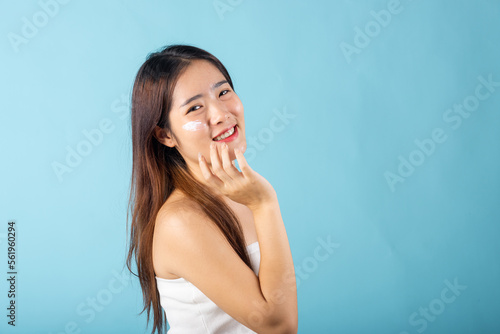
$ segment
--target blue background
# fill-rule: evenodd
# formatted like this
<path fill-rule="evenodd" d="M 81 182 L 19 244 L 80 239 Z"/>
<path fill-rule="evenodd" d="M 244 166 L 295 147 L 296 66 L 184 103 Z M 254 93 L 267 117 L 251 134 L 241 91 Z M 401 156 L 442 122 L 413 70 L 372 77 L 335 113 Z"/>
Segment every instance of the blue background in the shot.
<path fill-rule="evenodd" d="M 44 0 L 4 2 L 0 22 L 1 190 L 0 201 L 1 333 L 144 333 L 147 316 L 136 316 L 143 306 L 139 283 L 123 269 L 126 252 L 126 208 L 131 168 L 129 97 L 135 75 L 147 54 L 171 43 L 186 43 L 209 50 L 227 66 L 244 107 L 249 149 L 246 154 L 253 168 L 268 179 L 277 191 L 298 275 L 299 333 L 499 333 L 500 293 L 500 86 L 481 86 L 480 77 L 500 83 L 500 1 L 435 1 L 431 0 L 371 1 L 243 1 L 239 0 L 159 1 L 69 1 L 65 4 Z M 7 221 L 17 221 L 18 266 L 17 327 L 7 326 Z M 68 152 L 79 149 L 87 154 L 59 177 L 53 165 L 67 165 Z M 318 258 L 316 249 L 329 238 L 337 247 L 325 257 Z M 473 110 L 467 119 L 449 108 L 465 102 Z M 84 133 L 101 127 L 107 131 L 90 143 Z M 435 128 L 441 131 L 440 142 L 431 136 Z M 414 141 L 427 143 L 427 155 Z M 447 285 L 459 284 L 454 293 Z M 478 88 L 483 100 L 474 98 Z"/>

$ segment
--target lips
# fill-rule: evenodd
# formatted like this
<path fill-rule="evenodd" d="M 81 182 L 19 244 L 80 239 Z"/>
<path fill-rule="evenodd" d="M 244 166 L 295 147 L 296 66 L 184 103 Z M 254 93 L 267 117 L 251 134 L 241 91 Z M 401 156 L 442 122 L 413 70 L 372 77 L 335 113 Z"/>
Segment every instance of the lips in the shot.
<path fill-rule="evenodd" d="M 224 130 L 223 130 L 218 134 L 213 137 L 213 141 L 214 139 L 223 134 L 229 130 L 235 127 L 236 125 L 236 124 L 229 127 Z"/>

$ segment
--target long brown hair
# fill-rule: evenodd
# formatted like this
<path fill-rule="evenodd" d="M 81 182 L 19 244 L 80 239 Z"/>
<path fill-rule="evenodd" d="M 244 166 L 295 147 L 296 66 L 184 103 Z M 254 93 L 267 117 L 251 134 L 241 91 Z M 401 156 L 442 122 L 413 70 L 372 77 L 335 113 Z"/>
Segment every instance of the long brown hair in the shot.
<path fill-rule="evenodd" d="M 206 51 L 190 45 L 170 45 L 157 52 L 149 54 L 137 73 L 133 87 L 131 107 L 132 155 L 133 155 L 130 194 L 127 212 L 127 223 L 132 214 L 129 246 L 126 264 L 130 272 L 139 278 L 143 295 L 144 309 L 138 314 L 142 314 L 147 309 L 147 326 L 150 320 L 151 307 L 153 311 L 153 334 L 157 330 L 160 334 L 167 327 L 162 310 L 153 267 L 152 252 L 153 236 L 156 217 L 161 207 L 176 188 L 198 204 L 206 215 L 211 219 L 222 232 L 240 258 L 250 267 L 250 261 L 246 250 L 243 232 L 239 220 L 230 207 L 226 205 L 221 196 L 217 195 L 208 187 L 196 180 L 189 170 L 185 161 L 177 149 L 163 145 L 154 136 L 154 130 L 156 125 L 172 133 L 169 120 L 169 114 L 172 104 L 172 95 L 178 78 L 190 64 L 192 60 L 199 59 L 207 60 L 217 67 L 234 90 L 232 81 L 228 72 L 221 62 L 214 56 Z M 133 273 L 131 266 L 132 256 L 136 262 L 138 274 Z"/>

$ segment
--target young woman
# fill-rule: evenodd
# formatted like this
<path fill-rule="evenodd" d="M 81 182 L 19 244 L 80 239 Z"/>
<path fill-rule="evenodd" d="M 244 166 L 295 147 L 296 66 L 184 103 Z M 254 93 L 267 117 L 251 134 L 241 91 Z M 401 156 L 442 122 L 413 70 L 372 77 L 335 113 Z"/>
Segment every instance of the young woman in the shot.
<path fill-rule="evenodd" d="M 133 164 L 128 217 L 132 215 L 127 266 L 131 273 L 131 261 L 134 256 L 144 299 L 144 312 L 153 309 L 153 331 L 163 332 L 165 312 L 172 334 L 225 333 L 296 333 L 298 324 L 296 285 L 292 256 L 276 193 L 270 183 L 249 166 L 243 154 L 246 146 L 243 106 L 233 87 L 232 81 L 226 69 L 218 59 L 204 50 L 188 45 L 171 45 L 158 52 L 150 54 L 138 71 L 133 88 L 131 125 L 132 133 Z M 236 158 L 241 172 L 234 163 Z"/>

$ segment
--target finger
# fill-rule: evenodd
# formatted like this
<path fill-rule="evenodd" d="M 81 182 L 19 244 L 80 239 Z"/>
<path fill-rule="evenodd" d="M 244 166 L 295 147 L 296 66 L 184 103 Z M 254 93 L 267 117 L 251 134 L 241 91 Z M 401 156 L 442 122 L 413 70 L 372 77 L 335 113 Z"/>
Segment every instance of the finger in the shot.
<path fill-rule="evenodd" d="M 222 164 L 224 169 L 231 179 L 235 179 L 239 177 L 241 177 L 239 172 L 232 163 L 232 162 L 229 156 L 229 149 L 227 144 L 223 142 L 222 149 Z"/>
<path fill-rule="evenodd" d="M 219 150 L 220 152 L 218 145 L 217 146 L 215 142 L 212 142 L 211 145 L 210 151 L 212 170 L 214 174 L 218 177 L 225 183 L 231 182 L 231 178 L 229 176 L 222 167 L 220 158 L 219 157 L 220 155 Z"/>
<path fill-rule="evenodd" d="M 235 154 L 240 168 L 242 173 L 245 178 L 250 178 L 252 175 L 253 170 L 248 164 L 243 154 L 239 149 L 235 148 Z"/>
<path fill-rule="evenodd" d="M 221 186 L 224 184 L 223 183 L 217 176 L 213 174 L 209 167 L 207 162 L 203 155 L 199 152 L 199 165 L 202 173 L 205 179 L 211 184 L 215 186 Z"/>

